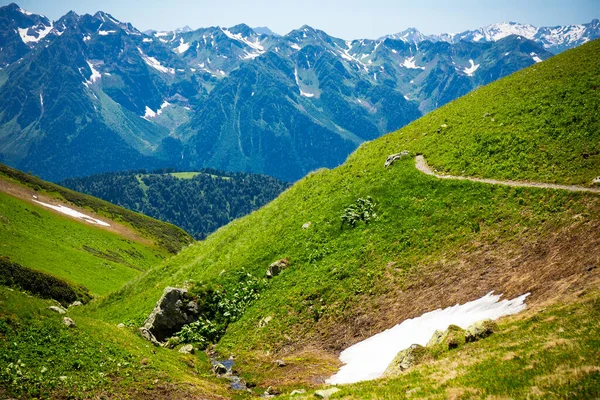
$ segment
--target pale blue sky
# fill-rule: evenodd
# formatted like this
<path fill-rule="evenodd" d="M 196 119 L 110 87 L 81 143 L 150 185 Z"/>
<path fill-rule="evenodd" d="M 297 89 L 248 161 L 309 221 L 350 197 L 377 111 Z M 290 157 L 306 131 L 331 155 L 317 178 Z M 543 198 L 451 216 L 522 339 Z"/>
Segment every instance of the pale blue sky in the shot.
<path fill-rule="evenodd" d="M 231 0 L 227 1 L 211 0 L 117 0 L 94 1 L 84 0 L 17 0 L 17 4 L 29 11 L 45 15 L 54 21 L 71 9 L 80 14 L 88 13 L 92 14 L 99 10 L 107 12 L 122 21 L 130 22 L 139 29 L 171 30 L 186 25 L 195 28 L 220 25 L 228 27 L 242 22 L 252 26 L 268 26 L 276 32 L 284 34 L 305 24 L 324 30 L 331 35 L 345 39 L 364 38 L 374 38 L 401 31 L 409 27 L 415 27 L 424 33 L 460 32 L 497 22 L 513 21 L 540 26 L 550 26 L 590 22 L 594 18 L 600 18 L 600 0 L 499 0 L 493 1 L 481 0 L 431 0 L 427 1 L 379 0 L 299 0 L 295 1 L 279 0 Z M 13 1 L 0 0 L 0 7 Z"/>

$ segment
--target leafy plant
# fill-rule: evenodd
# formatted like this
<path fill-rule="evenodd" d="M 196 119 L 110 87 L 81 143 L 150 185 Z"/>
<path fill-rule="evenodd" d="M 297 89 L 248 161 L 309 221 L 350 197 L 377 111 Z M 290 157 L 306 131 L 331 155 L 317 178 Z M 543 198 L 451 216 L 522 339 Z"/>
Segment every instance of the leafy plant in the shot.
<path fill-rule="evenodd" d="M 198 320 L 183 327 L 175 336 L 180 343 L 196 343 L 201 347 L 205 347 L 209 344 L 217 342 L 224 333 L 228 325 L 241 317 L 249 305 L 260 297 L 260 293 L 266 285 L 266 279 L 260 279 L 242 270 L 239 274 L 237 282 L 219 288 L 203 283 L 197 283 L 190 289 L 190 293 L 196 297 L 200 316 Z"/>
<path fill-rule="evenodd" d="M 377 218 L 377 214 L 375 212 L 375 208 L 377 204 L 373 202 L 372 198 L 369 196 L 366 198 L 358 198 L 355 203 L 345 208 L 341 216 L 342 226 L 346 223 L 350 225 L 351 227 L 355 227 L 357 222 L 362 221 L 366 223 Z"/>

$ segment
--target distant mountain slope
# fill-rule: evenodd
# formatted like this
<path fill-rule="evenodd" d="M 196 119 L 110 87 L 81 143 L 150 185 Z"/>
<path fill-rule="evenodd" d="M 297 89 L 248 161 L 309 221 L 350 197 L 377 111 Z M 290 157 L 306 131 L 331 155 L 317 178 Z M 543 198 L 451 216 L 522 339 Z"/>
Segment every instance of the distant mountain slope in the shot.
<path fill-rule="evenodd" d="M 358 145 L 396 129 L 478 87 L 553 56 L 540 45 L 521 36 L 496 35 L 493 41 L 448 43 L 441 41 L 406 42 L 406 38 L 346 41 L 305 25 L 282 36 L 263 34 L 243 24 L 228 28 L 216 27 L 144 33 L 104 12 L 80 16 L 72 12 L 52 23 L 13 4 L 1 9 L 0 28 L 11 44 L 0 49 L 0 57 L 8 64 L 0 73 L 0 162 L 55 180 L 109 171 L 170 167 L 185 170 L 206 168 L 263 173 L 292 182 L 321 167 L 331 168 L 341 164 Z M 15 22 L 31 30 L 25 40 L 12 34 Z"/>
<path fill-rule="evenodd" d="M 493 24 L 474 30 L 452 34 L 424 35 L 413 27 L 406 30 L 386 37 L 403 40 L 415 44 L 425 41 L 441 41 L 451 43 L 457 43 L 461 41 L 482 42 L 493 42 L 512 35 L 517 35 L 542 45 L 546 50 L 556 54 L 600 37 L 600 21 L 596 18 L 589 23 L 573 25 L 548 27 L 537 27 L 527 24 L 522 24 L 514 22 L 508 22 Z"/>
<path fill-rule="evenodd" d="M 108 173 L 82 178 L 68 179 L 59 183 L 73 190 L 91 195 L 129 209 L 175 225 L 184 229 L 199 240 L 231 221 L 261 207 L 278 196 L 289 185 L 274 178 L 262 175 L 239 173 L 228 174 L 214 170 L 203 170 L 196 173 L 146 173 L 136 172 Z"/>

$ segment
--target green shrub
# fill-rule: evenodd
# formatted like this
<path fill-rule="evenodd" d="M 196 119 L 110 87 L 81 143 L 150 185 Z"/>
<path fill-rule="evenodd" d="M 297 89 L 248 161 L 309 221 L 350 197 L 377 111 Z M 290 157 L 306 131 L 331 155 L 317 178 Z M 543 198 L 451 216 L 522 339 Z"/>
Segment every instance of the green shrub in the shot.
<path fill-rule="evenodd" d="M 342 226 L 346 223 L 352 226 L 350 227 L 355 227 L 357 222 L 362 221 L 366 223 L 377 218 L 377 214 L 375 212 L 375 208 L 377 204 L 373 202 L 372 198 L 369 196 L 366 198 L 358 198 L 355 203 L 345 208 L 345 209 L 341 216 Z"/>
<path fill-rule="evenodd" d="M 258 278 L 247 272 L 241 271 L 234 282 L 226 284 L 219 288 L 205 283 L 195 283 L 189 293 L 194 296 L 196 300 L 200 317 L 197 321 L 184 326 L 175 336 L 182 343 L 196 343 L 201 347 L 205 347 L 210 343 L 216 343 L 224 333 L 228 325 L 241 317 L 249 305 L 260 297 L 260 292 L 266 287 L 267 281 L 263 278 Z"/>
<path fill-rule="evenodd" d="M 48 299 L 53 299 L 66 306 L 77 300 L 86 303 L 90 301 L 92 297 L 87 288 L 79 285 L 70 284 L 65 281 L 44 273 L 23 266 L 17 263 L 11 262 L 9 258 L 5 257 L 0 257 L 0 284 L 11 287 L 15 287 L 28 292 L 38 297 Z"/>

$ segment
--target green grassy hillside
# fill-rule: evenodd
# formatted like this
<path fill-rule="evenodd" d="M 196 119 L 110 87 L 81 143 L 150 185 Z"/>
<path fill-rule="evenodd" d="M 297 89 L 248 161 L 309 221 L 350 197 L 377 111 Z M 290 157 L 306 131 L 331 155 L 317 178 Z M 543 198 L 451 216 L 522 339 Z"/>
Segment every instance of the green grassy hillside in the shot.
<path fill-rule="evenodd" d="M 172 254 L 176 253 L 183 247 L 193 242 L 191 236 L 181 229 L 173 225 L 128 210 L 97 198 L 73 191 L 0 164 L 0 178 L 10 182 L 25 186 L 38 192 L 85 209 L 91 210 L 99 215 L 121 223 L 131 228 L 143 237 L 153 241 L 158 249 L 165 250 Z"/>
<path fill-rule="evenodd" d="M 599 264 L 597 230 L 600 219 L 599 195 L 441 180 L 418 173 L 410 156 L 385 169 L 383 165 L 388 155 L 406 149 L 424 154 L 438 170 L 488 177 L 588 184 L 600 171 L 598 112 L 600 70 L 595 62 L 600 56 L 600 41 L 595 41 L 541 63 L 475 92 L 432 113 L 405 128 L 360 147 L 340 168 L 311 173 L 266 207 L 232 223 L 149 272 L 111 296 L 95 310 L 95 316 L 115 323 L 125 320 L 143 321 L 166 285 L 182 285 L 184 281 L 209 282 L 226 291 L 236 287 L 242 270 L 262 278 L 269 263 L 284 257 L 290 259 L 291 267 L 267 283 L 260 296 L 227 330 L 217 347 L 223 354 L 236 353 L 242 368 L 263 384 L 286 382 L 285 374 L 266 367 L 276 357 L 289 356 L 298 363 L 297 379 L 306 383 L 325 377 L 337 366 L 330 356 L 367 336 L 431 309 L 471 300 L 493 290 L 510 296 L 532 291 L 529 302 L 535 306 L 589 287 L 599 280 L 597 271 L 587 275 L 585 266 Z M 358 199 L 372 197 L 377 217 L 353 227 L 341 224 L 341 214 Z M 306 366 L 316 359 L 328 360 L 313 370 Z M 258 323 L 269 315 L 273 319 L 263 328 Z M 508 395 L 501 387 L 495 394 Z M 311 221 L 308 230 L 301 225 Z"/>

